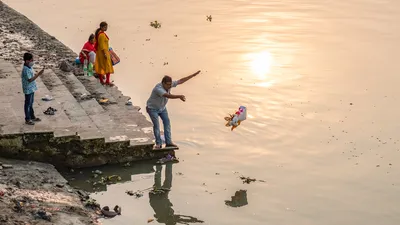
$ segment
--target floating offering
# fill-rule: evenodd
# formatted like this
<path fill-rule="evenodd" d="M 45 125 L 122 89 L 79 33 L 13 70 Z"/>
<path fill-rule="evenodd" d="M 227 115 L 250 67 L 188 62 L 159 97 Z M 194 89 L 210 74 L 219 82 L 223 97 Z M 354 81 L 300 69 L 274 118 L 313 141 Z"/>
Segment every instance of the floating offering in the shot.
<path fill-rule="evenodd" d="M 233 114 L 228 114 L 230 115 L 229 117 L 225 117 L 226 122 L 227 120 L 226 126 L 229 127 L 231 126 L 231 131 L 232 131 L 237 127 L 239 126 L 242 121 L 246 120 L 247 115 L 247 111 L 245 106 L 240 106 L 238 110 Z"/>

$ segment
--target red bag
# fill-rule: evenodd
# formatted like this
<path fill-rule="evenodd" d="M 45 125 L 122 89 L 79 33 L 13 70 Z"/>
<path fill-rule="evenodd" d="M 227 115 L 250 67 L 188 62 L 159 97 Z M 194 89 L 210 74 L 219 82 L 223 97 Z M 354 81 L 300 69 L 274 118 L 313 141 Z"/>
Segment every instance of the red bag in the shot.
<path fill-rule="evenodd" d="M 120 58 L 118 56 L 113 50 L 112 48 L 109 48 L 109 50 L 111 61 L 113 66 L 119 63 L 120 62 Z"/>

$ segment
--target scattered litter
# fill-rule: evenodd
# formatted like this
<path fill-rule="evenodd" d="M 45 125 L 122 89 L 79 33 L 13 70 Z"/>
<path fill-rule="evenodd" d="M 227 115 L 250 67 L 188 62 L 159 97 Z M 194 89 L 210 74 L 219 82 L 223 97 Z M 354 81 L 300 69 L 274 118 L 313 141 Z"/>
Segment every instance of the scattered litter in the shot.
<path fill-rule="evenodd" d="M 14 204 L 13 210 L 17 212 L 21 212 L 22 210 L 23 203 L 15 199 L 12 200 Z"/>
<path fill-rule="evenodd" d="M 169 64 L 167 63 L 169 62 L 164 62 L 163 66 L 164 64 L 164 66 Z"/>
<path fill-rule="evenodd" d="M 147 223 L 150 223 L 154 221 L 154 219 L 150 218 L 152 219 L 148 219 Z"/>
<path fill-rule="evenodd" d="M 46 96 L 41 98 L 43 99 L 41 100 L 45 101 L 49 101 L 53 100 L 53 97 L 48 95 L 44 95 Z"/>
<path fill-rule="evenodd" d="M 38 210 L 35 215 L 36 218 L 45 220 L 50 221 L 51 221 L 52 214 L 43 210 Z"/>
<path fill-rule="evenodd" d="M 238 192 L 237 190 L 234 196 L 231 196 L 231 200 L 226 200 L 225 203 L 227 206 L 236 207 L 241 207 L 247 205 L 248 205 L 247 196 L 247 190 L 239 190 Z"/>
<path fill-rule="evenodd" d="M 130 97 L 125 104 L 126 105 L 132 105 L 132 102 Z"/>
<path fill-rule="evenodd" d="M 174 35 L 174 37 L 177 37 L 179 35 Z"/>
<path fill-rule="evenodd" d="M 242 121 L 246 120 L 247 115 L 247 111 L 246 107 L 242 106 L 240 106 L 238 110 L 238 111 L 235 112 L 235 114 L 228 114 L 230 115 L 229 117 L 225 117 L 226 122 L 227 121 L 226 125 L 227 127 L 232 126 L 231 131 L 232 131 L 237 127 L 239 126 Z"/>
<path fill-rule="evenodd" d="M 109 102 L 109 99 L 105 98 L 101 98 L 101 99 L 97 101 L 101 104 L 105 104 Z"/>
<path fill-rule="evenodd" d="M 216 173 L 215 175 L 220 175 L 220 173 Z"/>
<path fill-rule="evenodd" d="M 97 201 L 93 199 L 89 199 L 84 202 L 85 207 L 90 208 L 95 210 L 100 208 L 100 204 L 96 202 Z"/>
<path fill-rule="evenodd" d="M 152 39 L 146 39 L 146 41 L 150 41 Z"/>
<path fill-rule="evenodd" d="M 150 23 L 150 27 L 151 26 L 157 29 L 160 28 L 161 28 L 161 23 L 159 23 L 156 19 L 155 21 Z"/>
<path fill-rule="evenodd" d="M 122 178 L 120 176 L 116 175 L 110 175 L 112 176 L 101 177 L 101 179 L 99 181 L 93 182 L 93 186 L 99 185 L 100 183 L 100 185 L 113 184 L 117 182 L 122 180 Z"/>
<path fill-rule="evenodd" d="M 209 20 L 211 23 L 212 19 L 212 17 L 213 16 L 210 15 L 206 16 L 208 22 Z"/>

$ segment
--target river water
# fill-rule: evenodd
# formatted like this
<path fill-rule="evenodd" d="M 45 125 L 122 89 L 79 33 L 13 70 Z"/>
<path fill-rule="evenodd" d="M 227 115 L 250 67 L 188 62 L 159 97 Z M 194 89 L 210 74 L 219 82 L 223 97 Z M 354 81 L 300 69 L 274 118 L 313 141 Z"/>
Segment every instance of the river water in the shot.
<path fill-rule="evenodd" d="M 186 95 L 188 101 L 171 100 L 168 105 L 173 131 L 173 140 L 182 147 L 177 153 L 182 162 L 160 168 L 148 163 L 136 164 L 129 167 L 113 166 L 100 169 L 106 174 L 120 174 L 122 182 L 104 187 L 91 195 L 103 205 L 121 205 L 123 210 L 121 216 L 103 222 L 106 224 L 147 224 L 148 219 L 154 218 L 153 224 L 194 224 L 202 220 L 204 224 L 227 225 L 235 224 L 258 225 L 304 225 L 371 224 L 394 225 L 400 223 L 400 169 L 400 127 L 397 123 L 400 113 L 399 98 L 400 0 L 290 0 L 250 1 L 236 0 L 170 1 L 136 0 L 104 1 L 2 0 L 23 14 L 78 53 L 91 32 L 105 19 L 109 24 L 110 43 L 123 60 L 115 68 L 114 81 L 125 94 L 132 96 L 133 103 L 143 108 L 153 86 L 166 74 L 178 79 L 200 69 L 203 73 L 172 91 Z M 241 104 L 248 108 L 248 118 L 234 132 L 224 126 L 224 117 L 229 113 L 233 113 Z M 126 190 L 141 190 L 151 187 L 156 181 L 172 188 L 169 194 L 155 197 L 144 191 L 144 197 L 136 198 L 125 194 Z M 247 203 L 240 207 L 231 207 L 224 202 L 241 189 L 247 190 Z M 80 181 L 92 171 L 83 171 L 82 177 L 70 182 L 88 189 L 91 185 Z M 264 180 L 245 184 L 238 177 L 242 175 Z M 161 29 L 151 28 L 148 23 L 155 20 L 161 22 Z M 212 22 L 206 20 L 206 15 L 212 15 Z"/>

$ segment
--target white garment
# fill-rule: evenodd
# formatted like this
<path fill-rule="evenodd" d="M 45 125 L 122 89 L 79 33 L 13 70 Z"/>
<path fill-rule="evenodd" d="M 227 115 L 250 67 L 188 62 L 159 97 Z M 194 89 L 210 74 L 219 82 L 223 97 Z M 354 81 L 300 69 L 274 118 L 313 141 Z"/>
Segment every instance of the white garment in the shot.
<path fill-rule="evenodd" d="M 89 54 L 89 62 L 93 64 L 95 63 L 95 61 L 96 53 L 94 51 L 90 51 L 92 52 L 89 52 L 88 56 Z"/>

